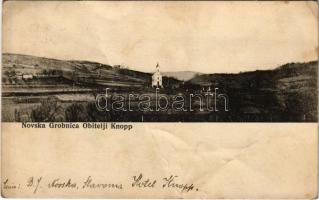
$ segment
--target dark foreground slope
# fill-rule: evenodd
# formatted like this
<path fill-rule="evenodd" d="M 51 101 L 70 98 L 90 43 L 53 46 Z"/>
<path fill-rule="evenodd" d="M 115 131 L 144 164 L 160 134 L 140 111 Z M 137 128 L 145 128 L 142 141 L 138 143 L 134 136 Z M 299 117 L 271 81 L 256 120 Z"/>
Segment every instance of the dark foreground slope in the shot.
<path fill-rule="evenodd" d="M 203 87 L 209 86 L 213 88 L 218 88 L 229 96 L 230 106 L 231 110 L 229 114 L 232 115 L 234 120 L 239 121 L 239 116 L 245 116 L 243 119 L 250 121 L 249 117 L 254 121 L 317 121 L 317 79 L 318 63 L 314 61 L 306 63 L 290 63 L 279 67 L 273 70 L 247 72 L 236 74 L 209 74 L 196 76 L 187 83 L 193 85 L 199 85 Z"/>

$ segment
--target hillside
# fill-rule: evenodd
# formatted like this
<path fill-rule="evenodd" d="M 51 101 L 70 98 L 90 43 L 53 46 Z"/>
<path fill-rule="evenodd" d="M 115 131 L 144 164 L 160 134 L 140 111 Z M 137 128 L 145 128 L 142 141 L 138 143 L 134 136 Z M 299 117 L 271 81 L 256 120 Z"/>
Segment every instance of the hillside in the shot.
<path fill-rule="evenodd" d="M 112 66 L 95 62 L 71 60 L 71 61 L 46 58 L 26 55 L 12 54 L 3 54 L 2 75 L 4 84 L 27 86 L 34 85 L 34 86 L 49 85 L 75 86 L 88 87 L 97 86 L 120 87 L 129 88 L 134 87 L 141 88 L 151 85 L 151 74 L 128 69 L 121 66 Z M 177 80 L 170 78 L 169 79 L 165 78 L 163 82 L 177 83 Z M 32 78 L 28 80 L 27 75 L 32 75 Z"/>
<path fill-rule="evenodd" d="M 197 76 L 190 80 L 187 84 L 195 86 L 207 87 L 218 88 L 229 95 L 230 103 L 233 113 L 260 114 L 270 115 L 273 113 L 282 113 L 281 119 L 296 120 L 316 120 L 317 116 L 317 73 L 318 63 L 314 61 L 313 62 L 303 63 L 290 63 L 279 67 L 273 70 L 270 70 L 247 72 L 236 74 L 206 74 Z M 296 119 L 296 117 L 300 118 L 302 119 Z"/>

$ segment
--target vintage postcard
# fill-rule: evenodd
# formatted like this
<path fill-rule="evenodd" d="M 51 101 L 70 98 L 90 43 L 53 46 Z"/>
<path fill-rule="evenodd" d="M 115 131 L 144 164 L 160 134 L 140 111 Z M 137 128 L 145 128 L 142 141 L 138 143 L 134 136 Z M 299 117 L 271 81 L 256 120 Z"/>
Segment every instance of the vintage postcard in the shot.
<path fill-rule="evenodd" d="M 3 197 L 14 198 L 149 198 L 260 199 L 312 199 L 317 197 L 318 119 L 318 5 L 316 1 L 5 1 L 2 6 L 1 122 L 1 192 Z"/>

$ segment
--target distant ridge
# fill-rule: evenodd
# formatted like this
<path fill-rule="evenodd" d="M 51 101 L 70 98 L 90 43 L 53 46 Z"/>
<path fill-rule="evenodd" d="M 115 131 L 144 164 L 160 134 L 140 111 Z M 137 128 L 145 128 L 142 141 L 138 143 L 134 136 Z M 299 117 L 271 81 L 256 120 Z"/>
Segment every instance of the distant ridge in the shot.
<path fill-rule="evenodd" d="M 196 76 L 198 75 L 202 75 L 202 73 L 191 71 L 178 71 L 176 72 L 162 72 L 163 76 L 170 77 L 174 78 L 181 81 L 186 81 L 190 80 Z"/>

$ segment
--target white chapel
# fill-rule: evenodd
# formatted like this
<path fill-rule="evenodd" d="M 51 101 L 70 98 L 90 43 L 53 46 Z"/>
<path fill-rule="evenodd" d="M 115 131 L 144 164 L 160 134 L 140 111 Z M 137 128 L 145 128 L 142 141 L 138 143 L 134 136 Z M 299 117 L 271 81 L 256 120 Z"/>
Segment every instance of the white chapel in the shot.
<path fill-rule="evenodd" d="M 156 71 L 155 72 L 152 76 L 152 87 L 161 88 L 163 88 L 162 81 L 162 76 L 160 72 L 160 67 L 158 63 L 157 63 L 156 67 Z"/>

